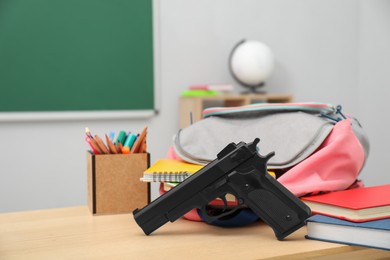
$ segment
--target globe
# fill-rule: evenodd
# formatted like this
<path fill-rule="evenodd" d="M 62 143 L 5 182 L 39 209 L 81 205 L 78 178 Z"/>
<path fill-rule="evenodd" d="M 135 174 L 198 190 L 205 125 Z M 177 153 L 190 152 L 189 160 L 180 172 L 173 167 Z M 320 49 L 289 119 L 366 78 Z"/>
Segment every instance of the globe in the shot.
<path fill-rule="evenodd" d="M 253 40 L 246 40 L 244 39 L 235 45 L 231 52 L 229 59 L 229 64 L 230 72 L 235 80 L 244 87 L 249 88 L 249 92 L 259 92 L 257 89 L 265 85 L 265 80 L 271 75 L 274 70 L 275 64 L 274 56 L 270 48 L 265 44 L 261 42 Z"/>

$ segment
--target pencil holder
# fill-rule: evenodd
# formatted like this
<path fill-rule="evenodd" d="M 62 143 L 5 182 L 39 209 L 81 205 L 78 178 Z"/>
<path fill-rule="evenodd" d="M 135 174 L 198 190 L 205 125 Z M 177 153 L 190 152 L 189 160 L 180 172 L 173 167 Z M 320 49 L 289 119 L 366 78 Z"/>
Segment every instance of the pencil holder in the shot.
<path fill-rule="evenodd" d="M 131 212 L 136 208 L 141 208 L 150 202 L 150 184 L 139 181 L 144 172 L 150 165 L 150 153 L 124 154 L 103 154 L 95 155 L 88 151 L 87 154 L 88 203 L 90 211 L 95 215 L 104 214 L 110 214 L 127 213 Z"/>

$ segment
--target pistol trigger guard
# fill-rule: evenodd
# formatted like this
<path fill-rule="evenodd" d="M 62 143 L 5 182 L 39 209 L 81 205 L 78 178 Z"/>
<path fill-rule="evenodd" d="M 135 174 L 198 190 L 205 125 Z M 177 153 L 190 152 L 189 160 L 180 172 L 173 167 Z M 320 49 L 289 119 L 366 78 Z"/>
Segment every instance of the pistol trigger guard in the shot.
<path fill-rule="evenodd" d="M 222 213 L 216 217 L 218 218 L 216 219 L 220 219 L 226 216 L 228 216 L 234 213 L 239 209 L 241 208 L 240 205 L 237 205 L 236 207 L 231 210 L 228 211 L 224 213 Z"/>
<path fill-rule="evenodd" d="M 201 218 L 208 223 L 212 223 L 214 221 L 218 220 L 222 218 L 233 214 L 242 207 L 239 206 L 241 205 L 238 205 L 234 208 L 233 209 L 226 212 L 220 214 L 216 216 L 210 216 L 207 211 L 206 206 L 207 205 L 205 205 L 198 209 L 198 213 L 200 213 Z"/>
<path fill-rule="evenodd" d="M 209 215 L 208 214 L 206 207 L 206 205 L 202 206 L 199 210 L 202 212 L 199 212 L 201 216 L 201 218 L 202 218 L 208 223 L 214 222 L 212 221 L 219 219 L 215 217 L 213 217 Z"/>

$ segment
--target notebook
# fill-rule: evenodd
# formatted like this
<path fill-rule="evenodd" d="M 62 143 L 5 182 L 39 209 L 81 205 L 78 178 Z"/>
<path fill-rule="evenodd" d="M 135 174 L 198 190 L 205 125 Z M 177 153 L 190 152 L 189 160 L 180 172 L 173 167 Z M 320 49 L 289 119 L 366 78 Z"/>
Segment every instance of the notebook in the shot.
<path fill-rule="evenodd" d="M 303 202 L 311 208 L 312 212 L 338 218 L 356 222 L 360 222 L 386 218 L 390 218 L 390 184 L 377 186 L 368 187 L 332 192 L 324 194 L 305 197 L 302 197 Z"/>
<path fill-rule="evenodd" d="M 143 178 L 141 180 L 145 182 L 181 182 L 199 170 L 205 166 L 203 165 L 192 164 L 176 160 L 170 159 L 160 159 L 144 172 Z"/>

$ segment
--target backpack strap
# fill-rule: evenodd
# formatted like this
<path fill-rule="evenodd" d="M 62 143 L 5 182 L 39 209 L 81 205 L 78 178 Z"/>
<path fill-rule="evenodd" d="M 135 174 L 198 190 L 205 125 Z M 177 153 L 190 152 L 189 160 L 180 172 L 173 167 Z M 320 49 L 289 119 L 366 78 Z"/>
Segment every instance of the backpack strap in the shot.
<path fill-rule="evenodd" d="M 203 112 L 203 117 L 206 118 L 212 116 L 240 116 L 244 113 L 245 114 L 256 114 L 260 112 L 263 113 L 269 113 L 285 111 L 301 111 L 309 113 L 319 114 L 323 114 L 327 115 L 329 114 L 333 114 L 337 111 L 336 107 L 332 104 L 327 103 L 309 102 L 303 102 L 299 103 L 259 103 L 241 106 L 233 107 L 214 107 L 206 108 Z"/>

